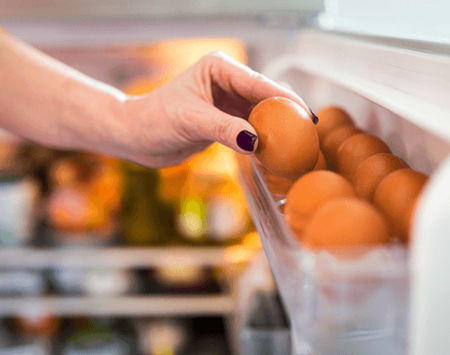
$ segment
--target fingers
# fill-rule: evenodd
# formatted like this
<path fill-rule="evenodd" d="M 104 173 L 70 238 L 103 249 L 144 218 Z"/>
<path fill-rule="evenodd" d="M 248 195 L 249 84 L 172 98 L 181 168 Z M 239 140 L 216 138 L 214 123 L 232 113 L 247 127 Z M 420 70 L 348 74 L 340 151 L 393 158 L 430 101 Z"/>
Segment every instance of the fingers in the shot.
<path fill-rule="evenodd" d="M 241 154 L 251 154 L 256 150 L 258 143 L 257 135 L 255 129 L 245 120 L 228 114 L 210 105 L 205 104 L 204 110 L 202 110 L 202 114 L 198 115 L 194 120 L 190 120 L 191 124 L 195 122 L 195 128 L 191 127 L 190 131 L 194 131 L 196 136 L 191 138 L 197 140 L 202 140 L 215 141 L 227 146 Z"/>
<path fill-rule="evenodd" d="M 218 51 L 210 54 L 204 57 L 206 65 L 212 80 L 218 84 L 222 89 L 228 92 L 235 92 L 249 100 L 254 102 L 258 102 L 269 97 L 280 96 L 288 98 L 296 102 L 310 113 L 310 110 L 301 98 L 292 91 L 285 87 L 269 79 L 263 75 L 254 71 L 248 67 L 236 61 L 222 52 Z"/>

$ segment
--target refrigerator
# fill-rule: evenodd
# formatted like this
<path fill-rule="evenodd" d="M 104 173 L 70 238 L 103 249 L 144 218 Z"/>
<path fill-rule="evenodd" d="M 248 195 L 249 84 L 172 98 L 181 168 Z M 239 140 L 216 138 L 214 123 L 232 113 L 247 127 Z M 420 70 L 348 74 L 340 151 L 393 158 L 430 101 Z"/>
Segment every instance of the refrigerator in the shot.
<path fill-rule="evenodd" d="M 271 193 L 261 166 L 255 156 L 236 156 L 241 184 L 284 308 L 289 326 L 290 345 L 286 353 L 300 355 L 390 355 L 447 354 L 449 350 L 450 308 L 448 301 L 450 283 L 447 278 L 450 225 L 447 199 L 450 195 L 450 106 L 448 98 L 450 91 L 450 30 L 446 19 L 450 6 L 445 2 L 409 1 L 405 0 L 383 1 L 328 0 L 322 2 L 238 3 L 196 2 L 147 5 L 136 0 L 130 7 L 118 1 L 111 5 L 101 2 L 70 7 L 73 2 L 64 2 L 51 13 L 38 6 L 28 12 L 13 5 L 8 6 L 2 25 L 14 34 L 40 48 L 64 57 L 64 48 L 115 48 L 119 63 L 123 58 L 119 48 L 177 38 L 234 38 L 246 47 L 247 64 L 274 80 L 289 85 L 316 113 L 326 106 L 339 106 L 347 111 L 360 129 L 383 140 L 394 154 L 406 161 L 410 167 L 430 177 L 414 215 L 411 240 L 408 244 L 395 243 L 381 246 L 362 259 L 343 261 L 326 253 L 310 254 L 294 237 L 282 214 L 286 196 Z M 79 69 L 96 74 L 100 80 L 112 80 L 106 67 L 99 62 L 89 62 L 88 55 Z M 236 353 L 243 352 L 239 344 L 235 349 Z M 118 64 L 112 60 L 110 68 Z M 242 327 L 237 322 L 231 327 Z"/>

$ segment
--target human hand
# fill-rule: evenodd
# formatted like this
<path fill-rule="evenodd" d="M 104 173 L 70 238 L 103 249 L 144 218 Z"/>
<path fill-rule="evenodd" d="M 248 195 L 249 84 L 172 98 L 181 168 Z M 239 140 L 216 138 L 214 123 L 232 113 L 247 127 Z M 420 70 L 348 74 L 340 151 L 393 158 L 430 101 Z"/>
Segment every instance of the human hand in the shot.
<path fill-rule="evenodd" d="M 242 154 L 251 154 L 257 147 L 256 131 L 247 121 L 250 112 L 258 102 L 268 97 L 281 96 L 291 99 L 296 102 L 309 112 L 308 108 L 299 96 L 291 91 L 232 59 L 222 52 L 214 52 L 206 56 L 166 85 L 147 95 L 129 96 L 124 100 L 120 114 L 120 133 L 117 137 L 120 143 L 119 151 L 122 157 L 148 167 L 159 168 L 179 164 L 193 154 L 203 150 L 212 143 L 216 141 L 229 147 Z"/>

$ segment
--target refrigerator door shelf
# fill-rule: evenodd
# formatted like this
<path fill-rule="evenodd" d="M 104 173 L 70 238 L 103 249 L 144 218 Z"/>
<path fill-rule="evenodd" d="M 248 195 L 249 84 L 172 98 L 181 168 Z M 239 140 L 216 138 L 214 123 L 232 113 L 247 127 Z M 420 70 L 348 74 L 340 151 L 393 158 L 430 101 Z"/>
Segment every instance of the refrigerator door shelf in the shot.
<path fill-rule="evenodd" d="M 443 56 L 414 52 L 315 31 L 305 31 L 299 36 L 298 45 L 294 54 L 280 57 L 266 68 L 265 74 L 272 79 L 289 84 L 316 113 L 326 106 L 336 105 L 345 109 L 361 129 L 384 140 L 395 154 L 405 160 L 412 168 L 430 175 L 430 180 L 424 192 L 416 215 L 411 246 L 399 245 L 378 246 L 357 260 L 341 260 L 328 251 L 315 254 L 304 249 L 300 242 L 296 241 L 284 220 L 282 212 L 283 196 L 271 194 L 264 179 L 263 169 L 255 157 L 239 157 L 242 179 L 253 216 L 290 320 L 295 354 L 322 354 L 337 353 L 347 355 L 365 354 L 369 355 L 442 353 L 434 351 L 426 337 L 425 327 L 436 331 L 432 340 L 438 342 L 441 349 L 450 348 L 450 341 L 439 330 L 449 329 L 450 312 L 445 297 L 427 297 L 439 291 L 445 292 L 447 285 L 438 281 L 442 271 L 450 268 L 450 258 L 445 258 L 445 250 L 439 250 L 443 236 L 450 234 L 450 225 L 442 222 L 450 218 L 443 194 L 438 193 L 450 179 L 450 160 L 445 161 L 450 152 L 450 103 L 447 98 L 450 91 L 450 80 L 442 79 L 450 75 L 450 60 Z M 433 263 L 433 255 L 440 257 Z"/>
<path fill-rule="evenodd" d="M 361 258 L 353 260 L 342 260 L 331 252 L 323 252 L 316 254 L 305 249 L 301 245 L 292 235 L 279 208 L 283 201 L 280 197 L 269 192 L 259 164 L 255 158 L 239 156 L 243 185 L 247 195 L 250 209 L 289 318 L 292 331 L 292 354 L 303 355 L 338 353 L 348 355 L 367 354 L 371 355 L 386 354 L 398 355 L 406 353 L 409 278 L 407 252 L 406 248 L 396 245 L 375 247 Z"/>

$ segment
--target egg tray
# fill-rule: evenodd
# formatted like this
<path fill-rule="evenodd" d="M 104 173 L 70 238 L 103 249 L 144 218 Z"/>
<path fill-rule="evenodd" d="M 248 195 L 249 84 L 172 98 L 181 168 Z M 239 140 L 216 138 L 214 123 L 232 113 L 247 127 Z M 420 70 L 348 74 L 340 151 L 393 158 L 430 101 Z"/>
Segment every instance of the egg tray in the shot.
<path fill-rule="evenodd" d="M 346 259 L 336 255 L 332 250 L 317 252 L 312 252 L 303 247 L 299 241 L 295 239 L 283 216 L 284 196 L 271 194 L 264 178 L 263 168 L 255 157 L 239 156 L 240 173 L 250 210 L 290 320 L 294 345 L 294 354 L 374 354 L 402 354 L 406 352 L 409 284 L 408 273 L 408 253 L 406 248 L 401 244 L 379 245 L 360 252 L 354 248 L 347 247 L 349 252 L 362 255 L 357 258 Z"/>

